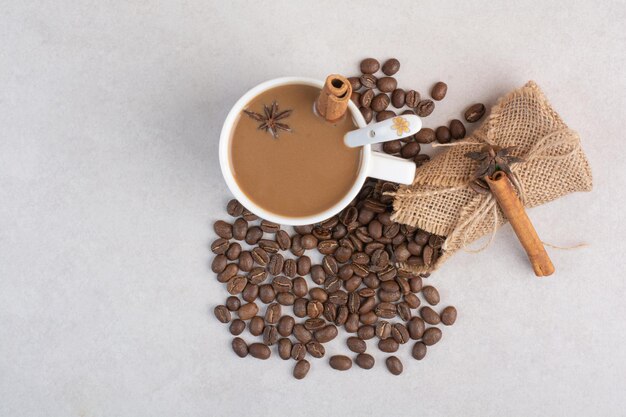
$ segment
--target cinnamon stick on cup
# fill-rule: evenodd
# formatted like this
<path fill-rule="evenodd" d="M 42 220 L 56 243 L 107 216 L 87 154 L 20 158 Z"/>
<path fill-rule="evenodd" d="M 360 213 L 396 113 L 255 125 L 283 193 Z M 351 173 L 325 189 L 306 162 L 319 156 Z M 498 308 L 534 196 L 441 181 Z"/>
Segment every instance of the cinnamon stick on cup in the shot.
<path fill-rule="evenodd" d="M 315 104 L 316 109 L 320 116 L 324 117 L 328 121 L 335 121 L 339 119 L 346 113 L 352 92 L 352 88 L 350 82 L 343 76 L 336 74 L 332 74 L 327 77 L 323 88 Z"/>
<path fill-rule="evenodd" d="M 510 223 L 519 240 L 526 252 L 534 271 L 537 276 L 548 276 L 554 273 L 555 269 L 524 208 L 521 202 L 517 196 L 511 183 L 506 173 L 502 171 L 497 171 L 491 176 L 485 176 L 484 178 L 502 210 Z"/>

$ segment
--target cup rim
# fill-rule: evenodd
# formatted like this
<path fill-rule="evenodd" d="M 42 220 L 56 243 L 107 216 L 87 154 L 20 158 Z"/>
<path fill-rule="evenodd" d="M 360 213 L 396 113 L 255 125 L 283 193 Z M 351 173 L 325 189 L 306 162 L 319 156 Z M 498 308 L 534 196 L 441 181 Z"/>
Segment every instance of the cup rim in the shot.
<path fill-rule="evenodd" d="M 262 218 L 279 224 L 290 225 L 303 225 L 321 222 L 337 214 L 344 208 L 356 197 L 367 177 L 367 168 L 369 164 L 371 153 L 371 145 L 362 146 L 361 162 L 358 175 L 352 187 L 341 200 L 322 212 L 313 215 L 300 217 L 287 217 L 264 209 L 253 202 L 242 192 L 233 175 L 229 155 L 230 143 L 235 122 L 243 109 L 253 98 L 265 91 L 279 86 L 297 84 L 314 86 L 322 89 L 324 82 L 316 79 L 304 77 L 292 77 L 274 78 L 261 83 L 252 88 L 239 98 L 228 113 L 221 130 L 219 144 L 219 158 L 222 175 L 230 191 L 239 202 L 250 211 Z M 347 105 L 358 128 L 362 128 L 367 125 L 358 107 L 350 100 Z"/>

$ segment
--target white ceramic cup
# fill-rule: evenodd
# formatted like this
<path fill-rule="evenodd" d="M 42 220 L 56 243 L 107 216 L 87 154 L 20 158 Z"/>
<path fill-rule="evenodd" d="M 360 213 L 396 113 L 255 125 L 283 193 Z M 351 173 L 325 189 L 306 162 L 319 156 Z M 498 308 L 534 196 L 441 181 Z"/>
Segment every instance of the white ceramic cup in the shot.
<path fill-rule="evenodd" d="M 415 164 L 410 161 L 373 151 L 368 143 L 362 147 L 361 163 L 358 175 L 353 185 L 343 198 L 330 208 L 314 215 L 299 217 L 288 217 L 267 211 L 253 202 L 244 194 L 235 180 L 232 169 L 230 154 L 231 148 L 230 144 L 233 130 L 236 122 L 242 111 L 252 99 L 265 91 L 279 86 L 296 84 L 323 88 L 323 82 L 315 79 L 296 77 L 285 77 L 271 80 L 261 83 L 244 94 L 233 106 L 226 118 L 221 131 L 219 147 L 219 159 L 223 176 L 227 185 L 237 200 L 252 212 L 262 218 L 279 224 L 290 225 L 302 225 L 318 223 L 327 219 L 338 213 L 344 208 L 355 198 L 362 187 L 367 177 L 371 177 L 408 185 L 413 181 L 415 170 Z M 367 125 L 357 106 L 350 100 L 348 107 L 355 122 L 359 128 L 363 128 Z"/>

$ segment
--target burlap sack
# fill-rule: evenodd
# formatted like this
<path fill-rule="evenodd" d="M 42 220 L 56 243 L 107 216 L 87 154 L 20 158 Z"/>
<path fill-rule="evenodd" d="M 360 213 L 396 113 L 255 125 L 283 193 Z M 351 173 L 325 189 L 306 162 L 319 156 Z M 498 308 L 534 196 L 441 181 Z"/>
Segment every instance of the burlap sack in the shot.
<path fill-rule="evenodd" d="M 524 162 L 513 164 L 511 168 L 516 177 L 517 191 L 524 205 L 528 208 L 543 204 L 575 191 L 590 191 L 592 187 L 592 175 L 587 159 L 581 148 L 579 134 L 569 129 L 550 105 L 543 93 L 535 83 L 530 81 L 523 87 L 513 91 L 500 99 L 485 122 L 469 137 L 453 144 L 446 150 L 418 169 L 414 183 L 409 186 L 401 186 L 394 194 L 394 220 L 446 237 L 440 256 L 433 265 L 416 266 L 403 264 L 398 266 L 417 272 L 425 272 L 436 269 L 455 252 L 485 235 L 493 233 L 507 221 L 491 194 L 479 194 L 467 186 L 478 163 L 465 156 L 467 152 L 480 150 L 486 143 L 507 147 L 514 146 L 518 147 L 510 154 L 523 158 Z"/>

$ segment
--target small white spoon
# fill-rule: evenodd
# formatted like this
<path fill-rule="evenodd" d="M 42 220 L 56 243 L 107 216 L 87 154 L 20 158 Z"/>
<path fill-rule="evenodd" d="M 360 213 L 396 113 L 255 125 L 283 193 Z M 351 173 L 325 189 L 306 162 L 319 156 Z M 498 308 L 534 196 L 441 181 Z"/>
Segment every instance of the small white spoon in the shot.
<path fill-rule="evenodd" d="M 372 144 L 385 142 L 404 138 L 415 134 L 422 128 L 422 120 L 416 115 L 399 115 L 380 122 L 369 125 L 363 128 L 351 131 L 344 135 L 344 142 L 347 147 L 357 147 Z"/>

